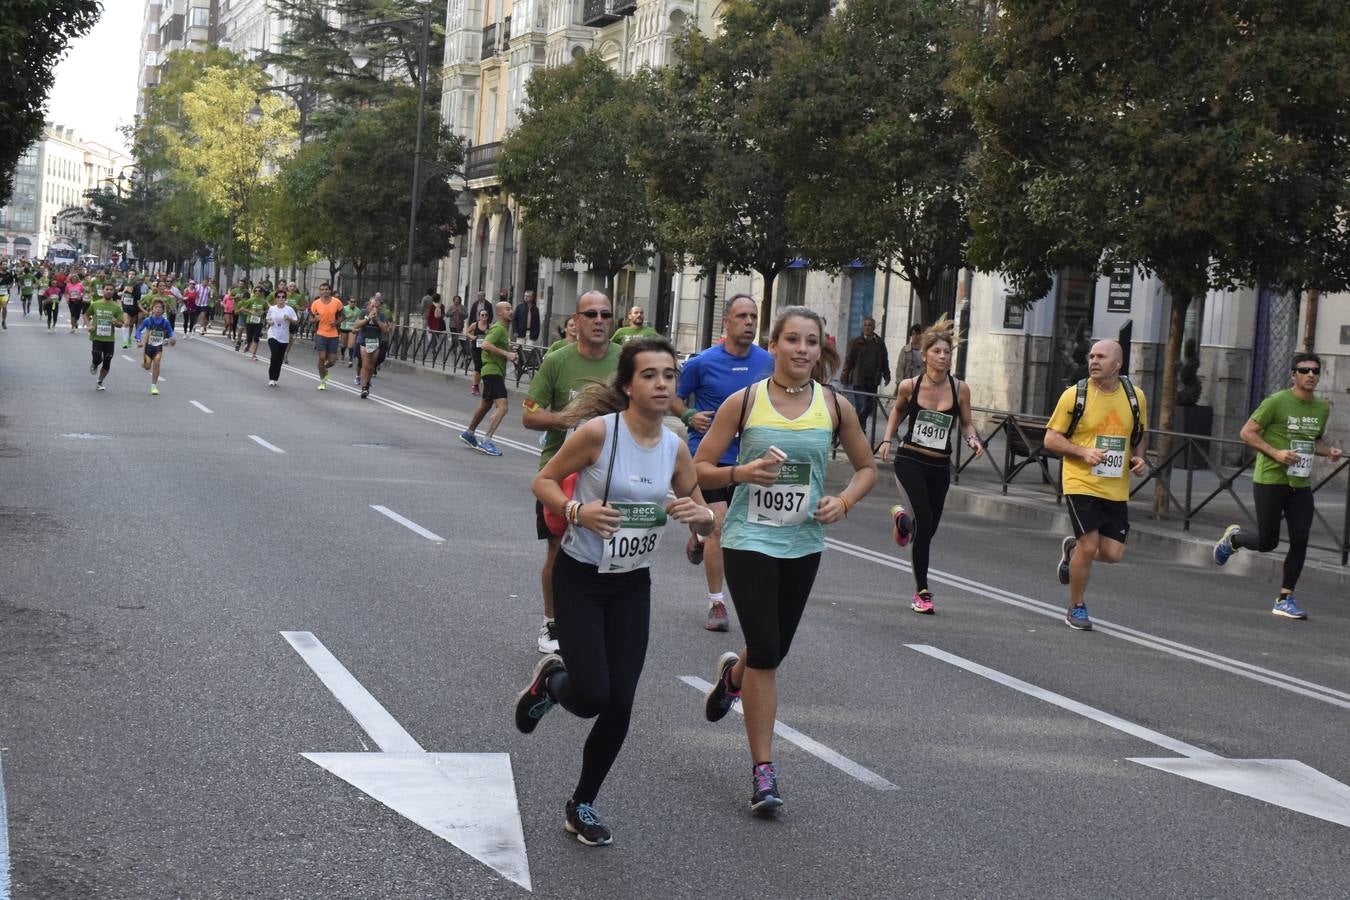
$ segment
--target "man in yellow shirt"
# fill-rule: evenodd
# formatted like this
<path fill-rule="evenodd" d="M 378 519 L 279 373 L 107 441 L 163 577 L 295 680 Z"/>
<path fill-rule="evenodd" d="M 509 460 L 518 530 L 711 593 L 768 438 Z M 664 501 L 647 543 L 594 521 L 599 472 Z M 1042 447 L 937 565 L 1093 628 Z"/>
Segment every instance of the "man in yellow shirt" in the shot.
<path fill-rule="evenodd" d="M 1144 394 L 1122 375 L 1123 353 L 1118 342 L 1107 340 L 1094 343 L 1088 357 L 1089 378 L 1064 390 L 1047 425 L 1044 447 L 1063 458 L 1063 491 L 1075 534 L 1063 540 L 1058 573 L 1060 583 L 1070 586 L 1070 600 L 1065 624 L 1077 630 L 1092 629 L 1084 598 L 1093 560 L 1116 564 L 1123 556 L 1129 528 L 1128 518 L 1129 474 L 1145 474 L 1147 411 Z"/>

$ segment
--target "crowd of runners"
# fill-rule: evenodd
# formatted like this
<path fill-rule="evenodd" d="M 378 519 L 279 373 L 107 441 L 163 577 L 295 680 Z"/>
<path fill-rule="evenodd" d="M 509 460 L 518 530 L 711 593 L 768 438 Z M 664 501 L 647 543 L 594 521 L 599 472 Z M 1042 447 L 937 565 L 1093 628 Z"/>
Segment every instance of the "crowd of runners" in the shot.
<path fill-rule="evenodd" d="M 887 524 L 897 545 L 910 548 L 915 586 L 909 608 L 927 616 L 938 610 L 927 572 L 950 483 L 953 443 L 961 439 L 977 455 L 985 450 L 971 418 L 971 388 L 950 372 L 958 337 L 945 318 L 916 334 L 916 373 L 896 380 L 893 405 L 879 447 L 868 446 L 855 405 L 829 386 L 840 362 L 818 313 L 797 305 L 778 312 L 765 349 L 757 344 L 759 305 L 744 293 L 726 300 L 720 340 L 680 365 L 671 343 L 644 324 L 638 307 L 618 330 L 611 301 L 602 291 L 582 294 L 561 338 L 550 346 L 524 398 L 523 426 L 542 433 L 539 465 L 533 484 L 543 617 L 535 646 L 543 654 L 515 703 L 515 725 L 530 734 L 554 706 L 595 721 L 583 746 L 579 779 L 565 805 L 565 828 L 589 846 L 609 844 L 612 835 L 595 808 L 596 799 L 626 737 L 647 646 L 650 618 L 650 564 L 669 520 L 689 527 L 683 555 L 705 571 L 708 630 L 729 631 L 728 599 L 741 629 L 742 647 L 717 657 L 702 712 L 716 723 L 741 701 L 751 766 L 750 809 L 769 816 L 784 804 L 772 745 L 778 698 L 776 673 L 790 650 L 820 567 L 827 527 L 843 520 L 876 485 L 876 458 L 892 463 L 901 503 L 892 506 Z M 276 386 L 300 323 L 312 320 L 320 392 L 344 360 L 364 398 L 387 351 L 393 316 L 378 293 L 363 305 L 334 295 L 326 282 L 311 301 L 295 284 L 241 283 L 221 296 L 213 283 L 7 265 L 0 268 L 0 326 L 14 301 L 55 331 L 61 302 L 68 306 L 70 332 L 88 329 L 97 390 L 104 390 L 117 340 L 138 344 L 154 395 L 166 349 L 182 334 L 206 334 L 219 313 L 221 334 L 254 361 L 265 329 L 270 356 L 268 385 Z M 1122 372 L 1122 347 L 1107 339 L 1091 346 L 1086 379 L 1063 390 L 1047 425 L 1045 447 L 1063 459 L 1063 489 L 1073 531 L 1057 547 L 1056 578 L 1069 589 L 1064 623 L 1079 632 L 1092 629 L 1085 598 L 1094 563 L 1121 563 L 1128 539 L 1130 478 L 1147 474 L 1147 400 Z M 1268 552 L 1278 547 L 1282 521 L 1290 539 L 1274 615 L 1305 619 L 1294 593 L 1304 562 L 1314 509 L 1310 475 L 1315 455 L 1338 461 L 1342 451 L 1324 440 L 1331 407 L 1315 395 L 1322 363 L 1315 353 L 1298 353 L 1291 364 L 1291 387 L 1272 394 L 1251 414 L 1240 435 L 1258 454 L 1254 476 L 1257 534 L 1230 525 L 1213 548 L 1220 567 L 1239 551 Z M 490 456 L 502 455 L 492 438 L 509 412 L 505 375 L 521 310 L 479 297 L 467 311 L 454 303 L 455 325 L 474 341 L 476 411 L 459 441 Z M 827 487 L 827 470 L 837 448 L 847 461 L 847 481 Z M 666 426 L 668 415 L 681 419 L 683 437 Z"/>

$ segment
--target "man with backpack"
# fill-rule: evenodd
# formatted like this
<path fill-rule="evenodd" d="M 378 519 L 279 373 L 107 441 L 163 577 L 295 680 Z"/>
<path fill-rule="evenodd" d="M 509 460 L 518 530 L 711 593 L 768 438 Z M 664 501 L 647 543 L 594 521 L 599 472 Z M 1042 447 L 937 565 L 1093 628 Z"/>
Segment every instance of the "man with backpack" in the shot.
<path fill-rule="evenodd" d="M 1094 560 L 1114 564 L 1123 558 L 1128 531 L 1129 474 L 1143 475 L 1145 471 L 1147 409 L 1144 394 L 1121 373 L 1124 352 L 1117 342 L 1108 340 L 1094 343 L 1088 357 L 1089 377 L 1064 390 L 1047 425 L 1044 447 L 1063 458 L 1063 491 L 1075 535 L 1063 539 L 1057 579 L 1071 589 L 1066 624 L 1076 630 L 1090 630 L 1092 624 L 1083 598 Z"/>

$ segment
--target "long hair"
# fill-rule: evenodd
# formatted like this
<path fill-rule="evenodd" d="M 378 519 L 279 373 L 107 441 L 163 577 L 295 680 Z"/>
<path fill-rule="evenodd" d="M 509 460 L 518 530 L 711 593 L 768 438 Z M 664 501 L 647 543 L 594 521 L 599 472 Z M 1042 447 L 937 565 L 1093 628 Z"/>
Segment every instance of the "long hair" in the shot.
<path fill-rule="evenodd" d="M 940 341 L 946 342 L 953 353 L 959 344 L 959 339 L 955 330 L 955 323 L 944 314 L 935 322 L 924 331 L 921 340 L 921 348 L 924 353 L 935 344 Z"/>
<path fill-rule="evenodd" d="M 840 362 L 837 350 L 826 341 L 824 319 L 815 311 L 805 306 L 790 306 L 782 309 L 776 318 L 771 331 L 771 342 L 776 342 L 779 338 L 787 320 L 794 317 L 808 318 L 816 323 L 819 335 L 820 356 L 813 368 L 811 375 L 812 379 L 822 384 L 830 384 L 839 366 Z"/>
<path fill-rule="evenodd" d="M 657 352 L 669 355 L 673 363 L 676 358 L 675 348 L 666 338 L 658 336 L 631 339 L 623 345 L 615 375 L 607 382 L 594 384 L 582 391 L 560 414 L 569 429 L 587 420 L 627 409 L 630 400 L 625 392 L 635 376 L 637 355 L 644 352 Z"/>

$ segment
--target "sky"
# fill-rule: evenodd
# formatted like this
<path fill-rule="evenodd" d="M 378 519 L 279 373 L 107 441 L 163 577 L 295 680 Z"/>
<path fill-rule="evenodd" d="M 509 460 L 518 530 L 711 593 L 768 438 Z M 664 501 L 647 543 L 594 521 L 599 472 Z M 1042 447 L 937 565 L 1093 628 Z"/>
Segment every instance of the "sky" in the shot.
<path fill-rule="evenodd" d="M 74 129 L 78 136 L 127 152 L 126 142 L 118 132 L 119 126 L 132 124 L 135 113 L 140 37 L 145 5 L 144 0 L 103 0 L 103 12 L 97 24 L 88 34 L 72 43 L 56 70 L 54 85 L 47 102 L 47 121 Z"/>

